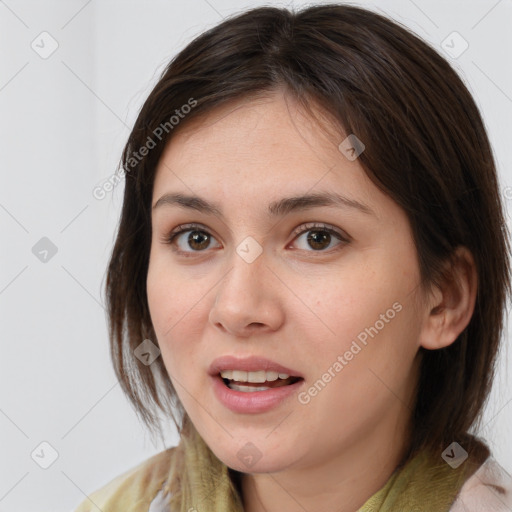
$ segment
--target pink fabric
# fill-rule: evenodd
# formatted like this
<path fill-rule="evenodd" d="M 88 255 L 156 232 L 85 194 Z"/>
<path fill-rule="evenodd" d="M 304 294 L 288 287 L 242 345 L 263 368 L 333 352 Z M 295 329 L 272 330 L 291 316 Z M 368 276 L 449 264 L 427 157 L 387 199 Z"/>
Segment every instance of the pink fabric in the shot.
<path fill-rule="evenodd" d="M 465 482 L 465 483 L 449 512 L 512 512 L 512 478 L 510 474 L 491 457 Z"/>

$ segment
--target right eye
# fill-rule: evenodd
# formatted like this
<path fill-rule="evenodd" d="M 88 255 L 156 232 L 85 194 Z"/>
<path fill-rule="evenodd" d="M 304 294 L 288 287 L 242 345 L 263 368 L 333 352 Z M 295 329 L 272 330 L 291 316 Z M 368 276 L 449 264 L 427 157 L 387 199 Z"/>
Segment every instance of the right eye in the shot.
<path fill-rule="evenodd" d="M 196 224 L 189 224 L 187 225 L 180 225 L 168 235 L 165 237 L 164 242 L 173 246 L 177 246 L 179 248 L 173 250 L 179 254 L 188 255 L 195 252 L 203 252 L 210 247 L 212 240 L 216 240 L 210 232 L 200 225 Z M 187 232 L 189 236 L 184 236 Z"/>

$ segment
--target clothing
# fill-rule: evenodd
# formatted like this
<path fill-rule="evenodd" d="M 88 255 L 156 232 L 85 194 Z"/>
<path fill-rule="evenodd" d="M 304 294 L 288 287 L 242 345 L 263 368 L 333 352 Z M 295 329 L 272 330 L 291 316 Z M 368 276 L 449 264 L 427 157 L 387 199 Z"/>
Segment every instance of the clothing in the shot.
<path fill-rule="evenodd" d="M 179 445 L 159 453 L 119 476 L 84 500 L 75 512 L 243 512 L 234 472 L 217 459 L 192 426 L 187 433 L 183 433 Z M 512 479 L 491 456 L 483 462 L 476 463 L 471 456 L 456 469 L 452 468 L 439 456 L 435 457 L 429 452 L 421 451 L 404 465 L 397 468 L 382 488 L 356 512 L 512 512 Z"/>

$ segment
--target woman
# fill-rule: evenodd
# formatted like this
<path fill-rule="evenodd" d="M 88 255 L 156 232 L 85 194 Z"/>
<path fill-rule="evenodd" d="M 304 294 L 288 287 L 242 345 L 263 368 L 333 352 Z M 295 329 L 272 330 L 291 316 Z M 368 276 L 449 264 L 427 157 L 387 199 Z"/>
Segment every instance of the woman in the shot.
<path fill-rule="evenodd" d="M 198 37 L 173 59 L 144 104 L 122 155 L 126 184 L 121 220 L 106 279 L 112 358 L 122 387 L 149 428 L 158 428 L 158 409 L 173 417 L 181 436 L 179 446 L 166 450 L 115 479 L 84 501 L 77 511 L 242 511 L 421 511 L 474 510 L 509 510 L 511 487 L 476 428 L 490 388 L 502 330 L 506 294 L 510 290 L 509 247 L 492 153 L 480 114 L 466 87 L 448 63 L 415 35 L 382 16 L 360 8 L 335 4 L 311 7 L 295 13 L 275 8 L 257 8 L 229 19 Z"/>

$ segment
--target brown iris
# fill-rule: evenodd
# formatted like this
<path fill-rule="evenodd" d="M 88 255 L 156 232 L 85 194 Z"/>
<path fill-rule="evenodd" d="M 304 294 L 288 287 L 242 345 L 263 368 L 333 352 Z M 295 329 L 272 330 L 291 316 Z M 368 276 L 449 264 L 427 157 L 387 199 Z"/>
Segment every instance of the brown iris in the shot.
<path fill-rule="evenodd" d="M 196 249 L 204 249 L 208 247 L 210 240 L 210 235 L 204 232 L 200 231 L 193 231 L 189 234 L 188 241 L 191 248 Z M 196 244 L 198 245 L 191 245 Z"/>
<path fill-rule="evenodd" d="M 322 249 L 326 247 L 321 245 L 327 240 L 327 247 L 331 240 L 331 235 L 325 231 L 311 231 L 307 238 L 308 241 L 313 249 Z M 320 246 L 316 245 L 319 244 Z"/>

